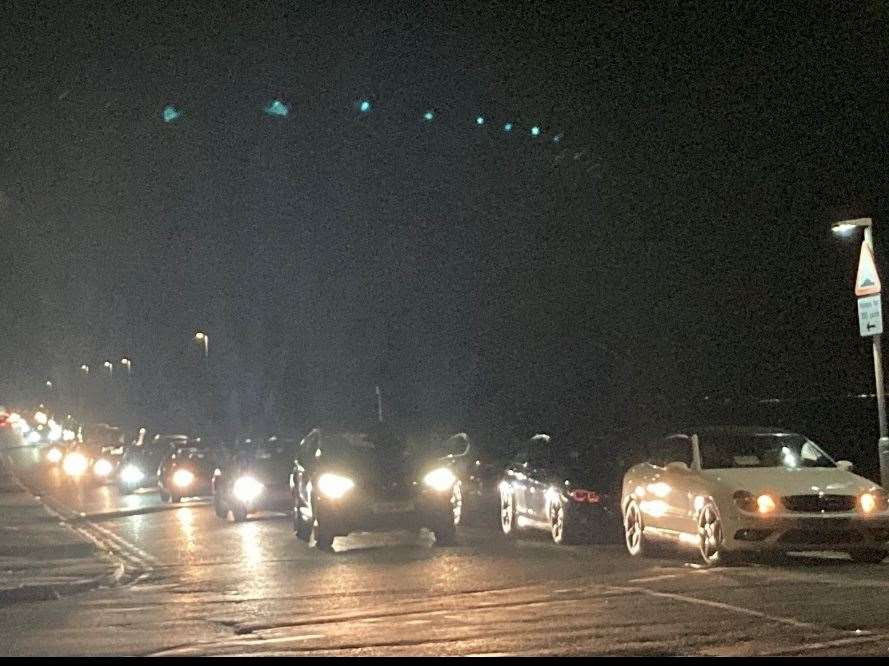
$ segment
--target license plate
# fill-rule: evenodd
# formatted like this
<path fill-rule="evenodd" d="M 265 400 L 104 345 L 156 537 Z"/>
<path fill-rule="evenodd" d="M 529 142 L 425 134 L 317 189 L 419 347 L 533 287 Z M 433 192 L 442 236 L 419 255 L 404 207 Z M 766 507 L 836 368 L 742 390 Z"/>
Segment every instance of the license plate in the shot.
<path fill-rule="evenodd" d="M 410 512 L 414 510 L 414 505 L 412 501 L 403 501 L 401 502 L 378 502 L 373 505 L 372 509 L 375 514 Z"/>

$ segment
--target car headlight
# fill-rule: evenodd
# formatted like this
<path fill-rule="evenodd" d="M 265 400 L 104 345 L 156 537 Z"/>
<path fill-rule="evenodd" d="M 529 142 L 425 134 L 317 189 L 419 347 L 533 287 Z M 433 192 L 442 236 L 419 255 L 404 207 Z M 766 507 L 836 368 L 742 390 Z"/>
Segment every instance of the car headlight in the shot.
<path fill-rule="evenodd" d="M 258 481 L 254 478 L 249 476 L 242 476 L 235 481 L 232 488 L 232 492 L 237 500 L 244 502 L 250 502 L 254 500 L 263 492 L 264 488 L 263 484 Z"/>
<path fill-rule="evenodd" d="M 428 472 L 423 478 L 424 484 L 436 491 L 443 492 L 451 489 L 457 480 L 455 475 L 448 467 L 441 467 Z"/>
<path fill-rule="evenodd" d="M 39 432 L 35 430 L 33 430 L 27 434 L 26 441 L 30 444 L 38 444 L 41 440 L 41 436 Z"/>
<path fill-rule="evenodd" d="M 331 499 L 338 499 L 342 497 L 354 487 L 354 482 L 347 477 L 331 473 L 324 473 L 319 478 L 317 482 L 317 487 L 322 494 Z"/>
<path fill-rule="evenodd" d="M 874 490 L 863 494 L 859 498 L 859 509 L 864 513 L 871 513 L 879 511 L 885 511 L 889 502 L 885 493 Z"/>
<path fill-rule="evenodd" d="M 73 452 L 65 456 L 63 464 L 63 471 L 70 476 L 79 476 L 85 473 L 88 467 L 88 460 L 84 455 L 78 452 Z"/>
<path fill-rule="evenodd" d="M 186 469 L 179 469 L 174 472 L 172 478 L 173 484 L 181 488 L 190 486 L 194 480 L 194 474 L 190 471 Z"/>
<path fill-rule="evenodd" d="M 764 514 L 773 512 L 776 508 L 776 504 L 773 498 L 770 495 L 764 494 L 756 497 L 756 503 L 758 512 Z"/>
<path fill-rule="evenodd" d="M 94 473 L 98 476 L 105 477 L 111 474 L 113 470 L 113 466 L 111 462 L 104 458 L 100 458 L 94 463 L 93 468 Z"/>
<path fill-rule="evenodd" d="M 125 467 L 121 472 L 120 477 L 123 482 L 132 484 L 133 483 L 138 483 L 144 479 L 144 474 L 137 466 L 130 464 Z"/>
<path fill-rule="evenodd" d="M 47 461 L 53 464 L 59 463 L 63 459 L 63 454 L 61 450 L 55 447 L 53 447 L 47 452 L 46 457 Z"/>

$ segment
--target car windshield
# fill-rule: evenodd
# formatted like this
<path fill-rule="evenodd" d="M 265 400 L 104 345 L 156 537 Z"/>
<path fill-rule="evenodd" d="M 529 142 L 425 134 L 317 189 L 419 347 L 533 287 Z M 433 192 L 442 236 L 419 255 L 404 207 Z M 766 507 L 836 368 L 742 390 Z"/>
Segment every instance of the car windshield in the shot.
<path fill-rule="evenodd" d="M 706 433 L 699 436 L 703 469 L 718 469 L 756 467 L 762 468 L 775 467 L 793 468 L 808 467 L 835 467 L 835 461 L 814 443 L 802 435 L 790 433 Z"/>

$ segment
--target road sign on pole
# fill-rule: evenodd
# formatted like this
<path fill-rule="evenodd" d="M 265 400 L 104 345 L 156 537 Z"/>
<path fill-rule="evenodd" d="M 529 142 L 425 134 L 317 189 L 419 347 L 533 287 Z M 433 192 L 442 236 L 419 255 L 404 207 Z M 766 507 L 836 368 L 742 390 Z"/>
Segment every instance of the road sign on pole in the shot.
<path fill-rule="evenodd" d="M 859 324 L 861 338 L 883 334 L 883 326 L 881 306 L 881 295 L 878 293 L 873 295 L 859 298 L 857 303 Z"/>
<path fill-rule="evenodd" d="M 862 243 L 855 285 L 855 295 L 860 297 L 879 293 L 881 290 L 880 280 L 876 268 L 873 253 L 869 243 L 865 242 Z"/>

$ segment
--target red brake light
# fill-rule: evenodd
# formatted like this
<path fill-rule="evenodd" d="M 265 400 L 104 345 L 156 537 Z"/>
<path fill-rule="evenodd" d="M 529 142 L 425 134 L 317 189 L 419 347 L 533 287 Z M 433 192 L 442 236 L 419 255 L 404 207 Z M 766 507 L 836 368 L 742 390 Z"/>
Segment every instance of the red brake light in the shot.
<path fill-rule="evenodd" d="M 578 489 L 570 492 L 569 494 L 571 498 L 578 502 L 599 503 L 601 499 L 600 495 L 595 491 Z"/>

